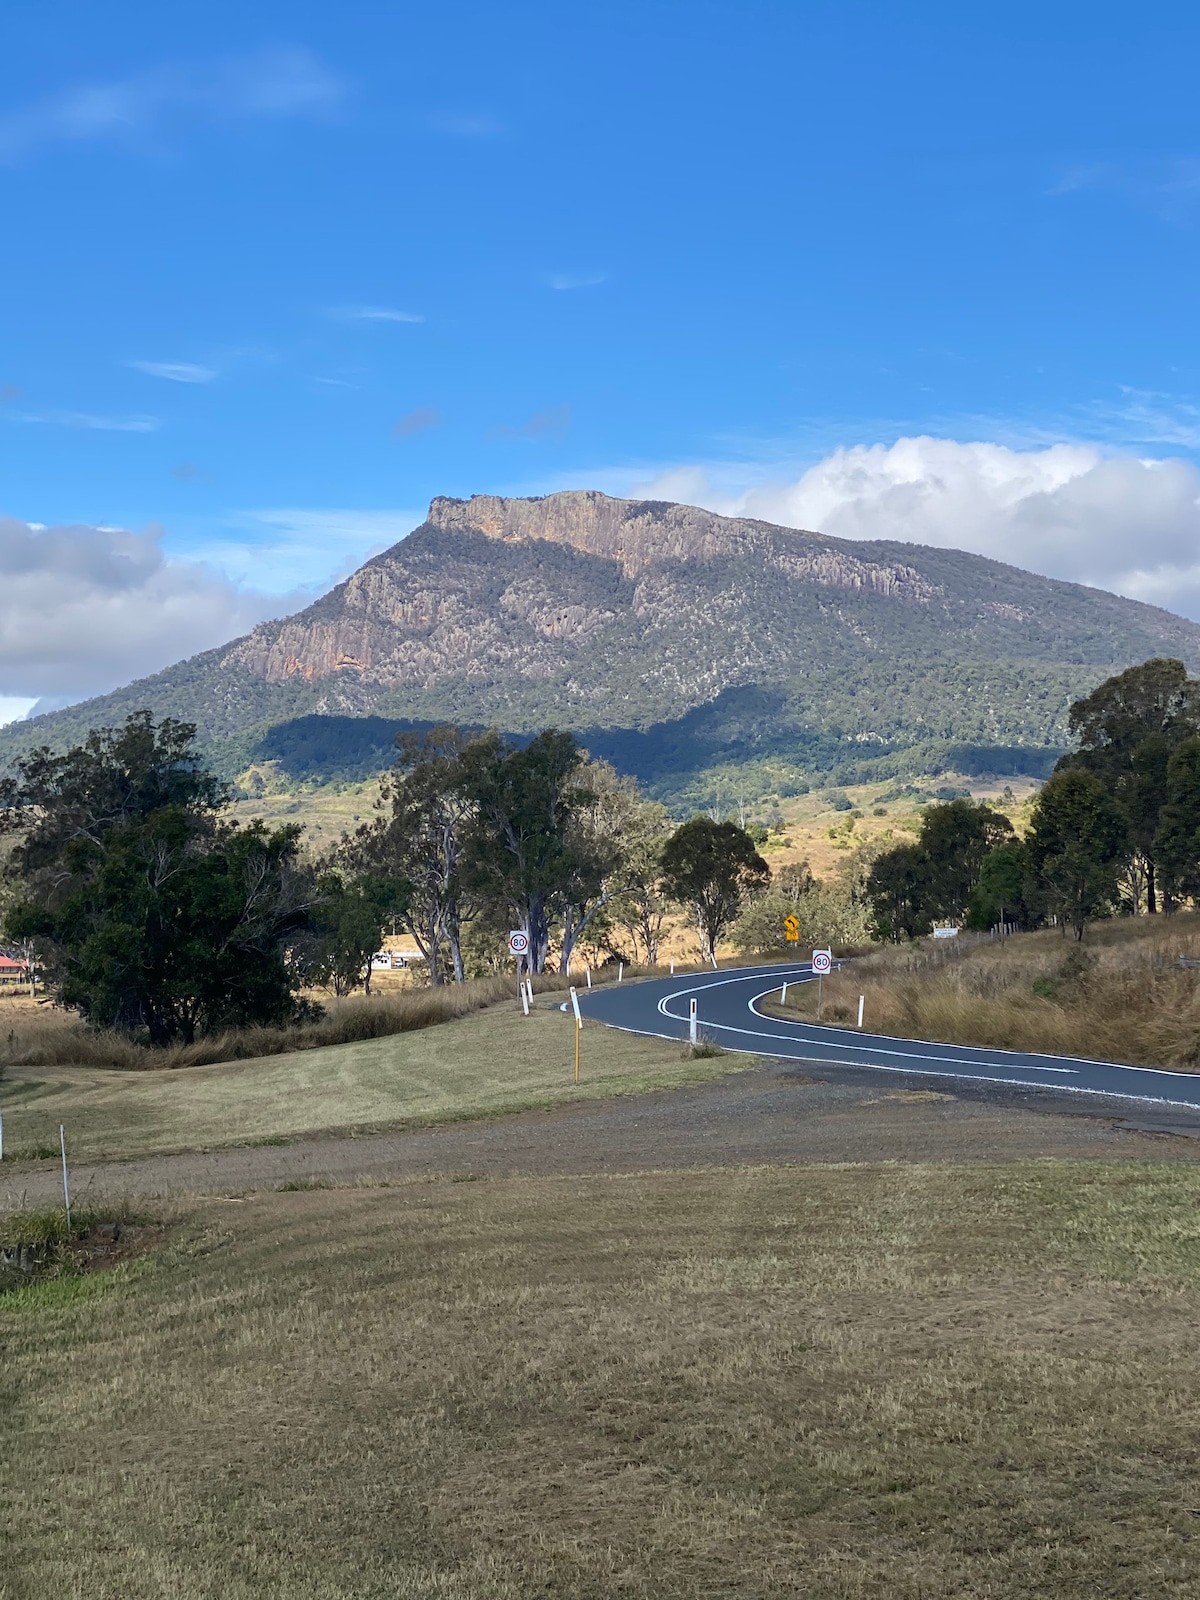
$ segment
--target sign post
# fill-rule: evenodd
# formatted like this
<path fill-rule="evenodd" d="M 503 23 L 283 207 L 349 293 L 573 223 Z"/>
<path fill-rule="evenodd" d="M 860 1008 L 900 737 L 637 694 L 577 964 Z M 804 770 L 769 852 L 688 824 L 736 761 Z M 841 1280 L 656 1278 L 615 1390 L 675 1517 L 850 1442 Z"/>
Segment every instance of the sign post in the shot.
<path fill-rule="evenodd" d="M 528 933 L 523 929 L 510 930 L 508 938 L 508 948 L 516 963 L 519 996 L 523 994 L 522 983 L 522 966 L 529 952 L 530 942 Z"/>
<path fill-rule="evenodd" d="M 831 972 L 832 964 L 832 955 L 830 949 L 812 951 L 812 971 L 818 978 L 818 994 L 817 1021 L 821 1022 L 823 999 L 823 977 Z"/>

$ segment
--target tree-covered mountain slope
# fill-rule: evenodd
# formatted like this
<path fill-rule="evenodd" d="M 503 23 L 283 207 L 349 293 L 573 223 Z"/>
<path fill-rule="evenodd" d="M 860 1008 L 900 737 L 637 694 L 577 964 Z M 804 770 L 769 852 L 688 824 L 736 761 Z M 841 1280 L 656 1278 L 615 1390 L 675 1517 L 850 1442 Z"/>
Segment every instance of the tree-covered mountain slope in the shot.
<path fill-rule="evenodd" d="M 587 490 L 532 499 L 434 499 L 426 523 L 304 611 L 105 696 L 0 732 L 0 761 L 40 742 L 60 746 L 141 706 L 194 721 L 215 758 L 230 772 L 257 760 L 286 760 L 289 745 L 306 749 L 309 776 L 386 759 L 381 722 L 365 723 L 356 742 L 353 719 L 424 722 L 446 719 L 522 732 L 552 723 L 575 727 L 654 784 L 656 761 L 675 773 L 758 759 L 773 769 L 836 774 L 850 766 L 930 764 L 950 745 L 995 750 L 999 768 L 1016 771 L 1027 751 L 1033 771 L 1065 740 L 1068 702 L 1116 669 L 1156 654 L 1172 654 L 1200 670 L 1200 626 L 1157 608 L 957 551 L 884 541 L 850 542 L 668 503 L 620 500 Z"/>

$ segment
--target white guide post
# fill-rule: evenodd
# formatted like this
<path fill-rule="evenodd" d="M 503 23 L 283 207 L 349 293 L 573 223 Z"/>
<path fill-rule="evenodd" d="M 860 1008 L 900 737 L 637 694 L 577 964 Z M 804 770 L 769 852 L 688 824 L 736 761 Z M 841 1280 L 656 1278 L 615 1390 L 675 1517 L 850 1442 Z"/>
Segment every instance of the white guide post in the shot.
<path fill-rule="evenodd" d="M 618 976 L 617 980 L 619 984 L 623 979 L 623 962 L 619 962 L 618 971 Z"/>
<path fill-rule="evenodd" d="M 782 985 L 781 994 L 781 1007 L 786 1006 L 786 1002 L 788 983 L 786 979 Z"/>
<path fill-rule="evenodd" d="M 693 997 L 690 1001 L 689 1024 L 689 1034 L 691 1046 L 695 1046 L 698 1041 L 698 1031 L 697 1000 Z"/>
<path fill-rule="evenodd" d="M 62 1158 L 62 1171 L 64 1198 L 64 1204 L 67 1229 L 69 1234 L 71 1223 L 67 1160 L 65 1142 L 65 1127 L 60 1123 L 60 1146 Z"/>
<path fill-rule="evenodd" d="M 529 1002 L 527 989 L 523 983 L 520 992 L 524 1016 L 528 1017 L 529 1013 Z"/>
<path fill-rule="evenodd" d="M 865 995 L 860 995 L 859 999 L 857 1027 L 861 1030 L 863 1026 L 865 999 Z"/>
<path fill-rule="evenodd" d="M 589 989 L 592 987 L 592 976 L 590 966 L 585 968 L 587 985 Z"/>

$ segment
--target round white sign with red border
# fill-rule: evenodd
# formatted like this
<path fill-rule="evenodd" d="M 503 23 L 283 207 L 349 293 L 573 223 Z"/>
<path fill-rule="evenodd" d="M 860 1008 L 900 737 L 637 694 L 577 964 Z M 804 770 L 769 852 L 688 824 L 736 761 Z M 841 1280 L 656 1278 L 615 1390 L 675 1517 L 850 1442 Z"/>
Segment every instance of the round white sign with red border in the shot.
<path fill-rule="evenodd" d="M 831 950 L 813 950 L 812 955 L 812 970 L 815 975 L 823 976 L 830 973 L 832 965 Z"/>
<path fill-rule="evenodd" d="M 511 930 L 508 939 L 508 946 L 510 953 L 515 956 L 522 956 L 527 954 L 529 950 L 529 935 L 523 930 Z"/>

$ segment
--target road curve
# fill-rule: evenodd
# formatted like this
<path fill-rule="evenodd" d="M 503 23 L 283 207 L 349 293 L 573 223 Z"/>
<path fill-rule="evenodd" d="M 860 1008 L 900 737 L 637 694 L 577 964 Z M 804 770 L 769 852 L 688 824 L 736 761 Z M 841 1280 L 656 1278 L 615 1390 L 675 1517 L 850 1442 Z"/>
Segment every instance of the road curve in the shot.
<path fill-rule="evenodd" d="M 631 1033 L 687 1040 L 690 1002 L 695 997 L 700 1031 L 726 1049 L 834 1067 L 971 1080 L 1200 1108 L 1200 1074 L 1104 1063 L 1085 1059 L 918 1041 L 777 1019 L 764 1013 L 760 1003 L 778 993 L 782 983 L 812 982 L 811 963 L 729 969 L 580 991 L 579 1002 L 584 1016 Z"/>

